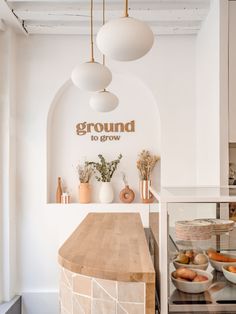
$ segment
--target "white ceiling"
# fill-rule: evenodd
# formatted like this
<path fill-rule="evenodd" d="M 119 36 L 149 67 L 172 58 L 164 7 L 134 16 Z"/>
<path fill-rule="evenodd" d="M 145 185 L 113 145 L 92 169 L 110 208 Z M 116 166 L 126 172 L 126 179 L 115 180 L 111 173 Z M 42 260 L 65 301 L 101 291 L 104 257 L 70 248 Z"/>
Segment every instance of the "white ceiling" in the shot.
<path fill-rule="evenodd" d="M 66 0 L 27 0 L 23 1 L 19 0 L 0 0 L 0 17 L 8 23 L 12 23 L 14 18 L 14 23 L 20 27 L 29 34 L 89 34 L 89 16 L 90 0 L 72 0 L 74 1 Z M 209 0 L 188 0 L 184 1 L 180 0 L 129 0 L 129 12 L 130 16 L 135 17 L 147 22 L 151 27 L 155 34 L 196 34 L 200 28 L 202 22 L 208 14 L 210 2 Z M 123 12 L 124 0 L 106 0 L 106 19 L 110 19 L 122 16 Z M 94 22 L 95 32 L 101 26 L 102 20 L 102 0 L 94 0 Z"/>

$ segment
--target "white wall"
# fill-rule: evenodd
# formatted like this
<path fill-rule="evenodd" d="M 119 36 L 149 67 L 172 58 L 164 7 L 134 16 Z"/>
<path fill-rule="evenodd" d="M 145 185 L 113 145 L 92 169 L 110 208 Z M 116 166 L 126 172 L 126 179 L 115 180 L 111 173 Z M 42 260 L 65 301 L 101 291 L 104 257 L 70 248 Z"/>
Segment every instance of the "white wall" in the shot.
<path fill-rule="evenodd" d="M 156 154 L 160 155 L 161 151 L 161 136 L 160 119 L 156 102 L 148 88 L 144 85 L 140 79 L 128 75 L 115 73 L 113 71 L 113 80 L 108 89 L 119 96 L 119 105 L 117 109 L 109 113 L 102 114 L 94 111 L 90 108 L 89 103 L 90 94 L 77 88 L 71 83 L 66 85 L 62 94 L 54 104 L 54 110 L 50 113 L 51 117 L 48 124 L 48 134 L 50 143 L 48 146 L 49 164 L 48 166 L 49 178 L 50 202 L 55 202 L 55 194 L 58 176 L 62 176 L 64 185 L 72 196 L 72 202 L 78 202 L 78 176 L 76 167 L 79 162 L 81 163 L 85 160 L 90 161 L 98 161 L 97 155 L 102 153 L 107 160 L 115 159 L 120 152 L 123 156 L 117 170 L 114 174 L 112 181 L 115 197 L 113 202 L 119 202 L 119 193 L 124 186 L 122 179 L 121 171 L 125 173 L 130 186 L 134 191 L 136 196 L 135 201 L 140 203 L 139 188 L 139 179 L 136 164 L 137 156 L 143 149 L 147 149 Z M 76 125 L 85 121 L 88 123 L 115 123 L 120 122 L 127 123 L 125 122 L 135 121 L 135 132 L 97 133 L 93 131 L 84 135 L 78 136 L 76 132 Z M 99 190 L 100 184 L 93 175 L 92 182 L 92 202 L 99 202 Z M 91 141 L 91 135 L 100 137 L 104 135 L 119 135 L 121 140 L 115 141 Z M 158 172 L 159 162 L 152 176 L 152 185 L 156 190 L 160 185 L 160 176 Z"/>
<path fill-rule="evenodd" d="M 15 217 L 15 181 L 16 175 L 15 170 L 15 108 L 14 95 L 15 55 L 15 34 L 10 30 L 3 33 L 0 32 L 0 144 L 0 201 L 0 276 L 1 280 L 0 285 L 0 300 L 10 300 L 15 294 L 15 276 L 16 254 L 15 250 L 16 240 L 16 233 L 15 228 L 16 224 Z"/>
<path fill-rule="evenodd" d="M 220 184 L 220 106 L 220 19 L 219 0 L 213 0 L 211 3 L 211 9 L 197 36 L 196 49 L 196 147 L 197 165 L 196 169 L 197 173 L 197 185 L 211 185 L 215 186 Z"/>
<path fill-rule="evenodd" d="M 17 249 L 18 257 L 19 291 L 24 293 L 52 291 L 58 288 L 57 277 L 57 251 L 62 242 L 82 219 L 83 215 L 76 207 L 59 207 L 55 205 L 46 205 L 47 199 L 46 184 L 47 180 L 47 145 L 46 138 L 47 116 L 54 97 L 60 88 L 68 78 L 74 65 L 87 60 L 88 50 L 88 38 L 80 36 L 32 36 L 28 38 L 18 35 L 17 42 L 17 60 L 16 83 L 17 116 L 16 120 L 17 130 L 17 195 L 16 199 L 18 207 Z M 164 36 L 158 37 L 152 51 L 142 59 L 131 63 L 107 62 L 111 70 L 117 73 L 126 73 L 139 79 L 151 90 L 160 113 L 161 127 L 162 185 L 194 185 L 196 181 L 195 164 L 195 139 L 195 36 Z M 153 145 L 154 149 L 159 150 L 155 145 L 157 134 L 154 139 Z M 130 101 L 128 105 L 136 107 L 134 102 Z M 158 130 L 158 121 L 153 131 Z M 129 117 L 133 116 L 130 109 Z M 143 115 L 144 122 L 147 117 Z"/>
<path fill-rule="evenodd" d="M 128 63 L 122 65 L 127 70 L 141 78 L 151 90 L 155 96 L 161 119 L 161 149 L 162 165 L 161 176 L 162 186 L 179 186 L 194 185 L 196 182 L 196 175 L 194 167 L 196 161 L 195 152 L 195 145 L 196 141 L 195 130 L 195 46 L 196 36 L 161 36 L 156 39 L 154 47 L 143 59 Z M 119 70 L 122 66 L 119 62 L 113 62 L 111 67 L 115 70 Z"/>

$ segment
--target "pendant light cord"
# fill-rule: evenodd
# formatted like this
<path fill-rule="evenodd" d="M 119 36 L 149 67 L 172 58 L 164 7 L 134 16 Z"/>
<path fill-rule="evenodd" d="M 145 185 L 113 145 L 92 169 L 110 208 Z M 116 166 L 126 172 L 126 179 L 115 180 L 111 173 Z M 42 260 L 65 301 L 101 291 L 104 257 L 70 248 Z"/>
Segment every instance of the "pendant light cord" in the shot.
<path fill-rule="evenodd" d="M 125 6 L 124 17 L 129 17 L 128 10 L 128 0 L 125 0 Z"/>
<path fill-rule="evenodd" d="M 102 21 L 102 25 L 106 24 L 105 23 L 105 0 L 103 0 L 103 10 Z M 105 66 L 105 56 L 103 53 L 102 58 L 103 62 L 103 66 Z"/>
<path fill-rule="evenodd" d="M 91 53 L 91 62 L 94 62 L 94 50 L 93 35 L 93 0 L 91 0 L 90 3 L 90 37 Z"/>
<path fill-rule="evenodd" d="M 105 0 L 103 0 L 103 12 L 102 21 L 102 25 L 106 24 L 105 23 Z M 105 66 L 105 55 L 103 54 L 102 56 L 103 66 Z M 106 88 L 104 88 L 103 92 L 106 92 Z"/>

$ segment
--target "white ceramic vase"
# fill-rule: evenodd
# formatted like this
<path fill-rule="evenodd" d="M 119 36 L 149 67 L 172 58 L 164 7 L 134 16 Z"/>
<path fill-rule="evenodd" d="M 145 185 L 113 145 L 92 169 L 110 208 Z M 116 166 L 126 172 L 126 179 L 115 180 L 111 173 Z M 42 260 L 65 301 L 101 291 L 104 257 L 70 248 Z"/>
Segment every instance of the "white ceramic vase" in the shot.
<path fill-rule="evenodd" d="M 101 203 L 110 203 L 112 202 L 114 198 L 114 194 L 113 189 L 111 182 L 101 182 L 101 185 L 99 193 L 99 198 Z"/>

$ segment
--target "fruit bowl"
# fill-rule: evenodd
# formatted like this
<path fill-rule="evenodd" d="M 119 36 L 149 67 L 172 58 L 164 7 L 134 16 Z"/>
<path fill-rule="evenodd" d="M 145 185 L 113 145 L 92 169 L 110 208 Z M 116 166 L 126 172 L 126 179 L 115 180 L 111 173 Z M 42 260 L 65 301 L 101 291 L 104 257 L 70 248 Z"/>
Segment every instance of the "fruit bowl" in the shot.
<path fill-rule="evenodd" d="M 222 270 L 224 275 L 226 279 L 232 283 L 236 284 L 236 272 L 233 272 L 229 271 L 229 267 L 231 266 L 235 267 L 235 265 L 231 264 L 227 266 L 225 264 L 222 268 Z"/>
<path fill-rule="evenodd" d="M 178 253 L 178 254 L 173 261 L 173 263 L 176 269 L 178 269 L 182 267 L 205 270 L 207 269 L 209 262 L 208 256 L 202 252 L 198 250 L 199 251 L 193 250 L 186 250 Z"/>
<path fill-rule="evenodd" d="M 205 270 L 208 268 L 209 262 L 209 260 L 207 263 L 198 265 L 196 264 L 184 264 L 177 261 L 177 259 L 175 259 L 174 261 L 173 259 L 173 264 L 176 269 L 183 267 L 184 267 L 192 269 L 196 269 Z"/>
<path fill-rule="evenodd" d="M 228 266 L 233 265 L 231 266 L 236 266 L 236 262 L 221 262 L 214 260 L 209 257 L 209 260 L 212 267 L 218 271 L 220 272 L 224 271 L 222 269 L 223 266 Z M 224 254 L 225 256 L 233 258 L 236 258 L 236 255 L 228 254 Z"/>
<path fill-rule="evenodd" d="M 213 278 L 212 274 L 209 273 L 203 270 L 195 269 L 191 269 L 199 275 L 205 276 L 209 279 L 204 281 L 199 282 L 185 281 L 182 280 L 184 279 L 179 279 L 174 277 L 174 272 L 171 273 L 171 279 L 175 287 L 179 290 L 183 292 L 188 293 L 195 294 L 205 292 L 209 288 L 212 283 Z"/>

